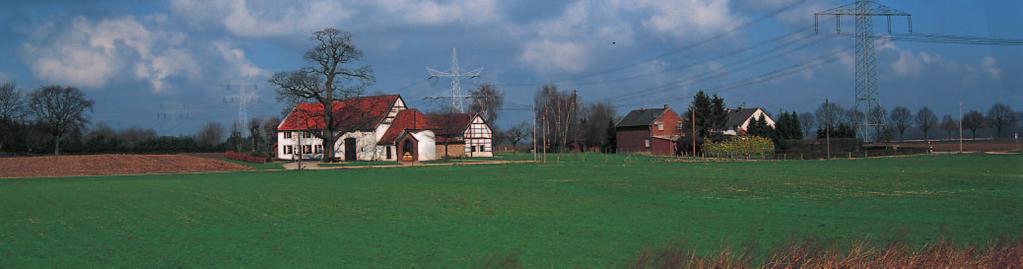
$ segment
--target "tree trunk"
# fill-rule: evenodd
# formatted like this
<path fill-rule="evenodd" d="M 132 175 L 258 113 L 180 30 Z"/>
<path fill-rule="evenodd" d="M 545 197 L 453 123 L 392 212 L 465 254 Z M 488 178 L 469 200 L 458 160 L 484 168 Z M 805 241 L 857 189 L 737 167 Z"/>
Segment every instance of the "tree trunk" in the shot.
<path fill-rule="evenodd" d="M 56 139 L 55 140 L 54 155 L 57 156 L 60 154 L 60 136 L 58 136 L 54 138 Z"/>

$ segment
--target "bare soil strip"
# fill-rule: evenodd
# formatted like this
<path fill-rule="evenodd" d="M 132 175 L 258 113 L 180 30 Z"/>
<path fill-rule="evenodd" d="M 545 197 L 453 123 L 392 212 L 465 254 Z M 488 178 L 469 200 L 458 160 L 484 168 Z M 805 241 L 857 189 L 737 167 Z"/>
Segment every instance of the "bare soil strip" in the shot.
<path fill-rule="evenodd" d="M 30 157 L 0 158 L 0 178 L 45 177 L 103 175 L 157 174 L 168 173 L 189 173 L 251 170 L 247 166 L 206 158 L 183 155 L 82 155 L 78 156 L 52 156 Z"/>

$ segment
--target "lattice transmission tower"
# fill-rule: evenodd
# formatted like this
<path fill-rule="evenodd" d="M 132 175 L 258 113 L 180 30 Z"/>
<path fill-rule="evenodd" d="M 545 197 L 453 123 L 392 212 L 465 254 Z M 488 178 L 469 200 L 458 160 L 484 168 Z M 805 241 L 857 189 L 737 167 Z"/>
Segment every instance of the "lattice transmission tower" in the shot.
<path fill-rule="evenodd" d="M 873 17 L 886 16 L 888 33 L 892 33 L 892 17 L 907 17 L 908 32 L 912 32 L 912 25 L 911 14 L 886 6 L 870 0 L 857 0 L 853 3 L 841 6 L 828 10 L 815 13 L 815 31 L 817 31 L 817 24 L 820 16 L 834 15 L 836 19 L 836 33 L 841 35 L 841 16 L 854 16 L 855 20 L 855 78 L 854 82 L 855 96 L 855 110 L 859 112 L 862 117 L 862 122 L 857 124 L 864 141 L 873 141 L 872 129 L 885 124 L 883 115 L 877 113 L 882 109 L 879 103 L 878 73 L 876 67 L 875 43 Z"/>
<path fill-rule="evenodd" d="M 457 110 L 460 112 L 465 112 L 464 105 L 464 99 L 469 98 L 462 92 L 460 82 L 461 78 L 479 78 L 482 68 L 462 73 L 458 64 L 457 52 L 455 48 L 452 48 L 452 54 L 451 65 L 450 70 L 446 72 L 433 69 L 428 67 L 426 68 L 429 75 L 428 79 L 437 78 L 450 78 L 451 82 L 451 96 L 443 97 L 427 97 L 427 99 L 450 99 L 452 108 Z"/>
<path fill-rule="evenodd" d="M 251 104 L 261 102 L 261 97 L 255 92 L 258 90 L 256 85 L 252 84 L 226 84 L 225 87 L 227 92 L 236 91 L 235 93 L 224 97 L 224 104 L 233 103 L 237 104 L 238 114 L 235 124 L 235 128 L 244 134 L 247 132 L 246 123 L 248 120 L 248 106 Z"/>

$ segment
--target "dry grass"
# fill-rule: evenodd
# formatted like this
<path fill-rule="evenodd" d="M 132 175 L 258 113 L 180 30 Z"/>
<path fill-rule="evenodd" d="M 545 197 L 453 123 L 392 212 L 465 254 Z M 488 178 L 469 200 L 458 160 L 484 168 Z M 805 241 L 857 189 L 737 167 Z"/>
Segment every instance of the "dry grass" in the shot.
<path fill-rule="evenodd" d="M 840 250 L 835 244 L 814 239 L 794 240 L 772 251 L 760 266 L 753 265 L 749 249 L 737 254 L 727 248 L 719 252 L 716 256 L 706 257 L 697 255 L 691 250 L 676 246 L 643 251 L 630 267 L 635 268 L 779 268 L 1023 268 L 1023 239 L 1010 240 L 1006 239 L 996 240 L 984 246 L 971 245 L 957 246 L 944 238 L 917 248 L 902 240 L 896 240 L 882 245 L 859 242 L 855 243 L 847 250 Z"/>

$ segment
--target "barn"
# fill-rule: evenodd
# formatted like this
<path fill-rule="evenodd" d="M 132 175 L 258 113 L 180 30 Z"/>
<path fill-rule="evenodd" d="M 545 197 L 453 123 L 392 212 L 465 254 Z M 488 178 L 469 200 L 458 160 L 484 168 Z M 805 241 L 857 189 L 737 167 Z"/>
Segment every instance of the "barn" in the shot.
<path fill-rule="evenodd" d="M 681 134 L 680 128 L 681 118 L 667 104 L 661 108 L 644 108 L 631 111 L 615 125 L 617 147 L 617 151 L 623 153 L 643 153 L 657 155 L 676 155 L 677 142 Z"/>
<path fill-rule="evenodd" d="M 492 128 L 478 115 L 465 113 L 426 115 L 417 110 L 408 108 L 405 101 L 398 95 L 380 95 L 333 101 L 334 121 L 339 130 L 343 130 L 333 148 L 336 157 L 346 161 L 402 161 L 411 162 L 432 160 L 442 157 L 492 157 Z M 311 134 L 324 127 L 323 106 L 318 103 L 299 103 L 278 126 L 277 158 L 282 160 L 321 159 L 325 156 L 321 139 Z"/>

